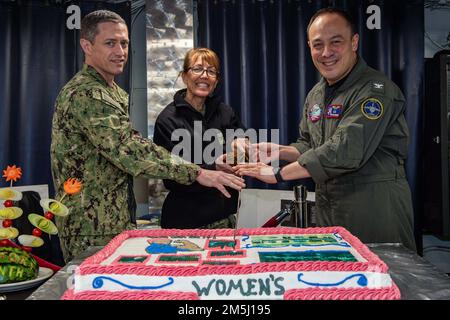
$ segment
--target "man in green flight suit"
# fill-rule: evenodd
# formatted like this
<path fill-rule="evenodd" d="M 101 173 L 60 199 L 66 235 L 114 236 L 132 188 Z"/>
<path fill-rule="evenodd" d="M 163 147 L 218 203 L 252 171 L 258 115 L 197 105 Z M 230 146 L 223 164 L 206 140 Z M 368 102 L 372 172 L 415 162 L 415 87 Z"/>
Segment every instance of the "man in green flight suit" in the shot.
<path fill-rule="evenodd" d="M 120 16 L 110 11 L 100 10 L 91 13 L 84 17 L 81 22 L 80 43 L 85 55 L 85 62 L 82 69 L 63 87 L 56 100 L 52 126 L 51 161 L 52 172 L 57 199 L 63 195 L 63 182 L 70 177 L 83 181 L 83 192 L 66 198 L 65 204 L 71 212 L 67 217 L 56 217 L 62 251 L 66 262 L 92 245 L 104 245 L 120 232 L 135 227 L 135 202 L 132 186 L 132 178 L 140 175 L 151 178 L 171 179 L 183 184 L 190 184 L 196 181 L 203 185 L 219 189 L 225 196 L 231 197 L 225 186 L 239 190 L 245 186 L 242 179 L 234 175 L 218 171 L 205 170 L 171 154 L 165 149 L 154 144 L 151 140 L 144 138 L 136 131 L 132 129 L 129 117 L 128 94 L 114 82 L 114 77 L 122 72 L 127 61 L 129 40 L 126 23 Z"/>
<path fill-rule="evenodd" d="M 357 53 L 359 36 L 351 19 L 345 11 L 333 8 L 320 9 L 311 19 L 307 32 L 312 59 L 322 78 L 307 95 L 299 128 L 300 135 L 297 141 L 289 146 L 283 146 L 272 143 L 263 143 L 252 145 L 261 162 L 250 164 L 242 164 L 235 167 L 236 173 L 255 177 L 268 183 L 312 177 L 316 185 L 316 226 L 343 226 L 366 243 L 400 242 L 412 250 L 416 250 L 413 232 L 413 210 L 410 190 L 405 176 L 404 161 L 407 155 L 408 129 L 404 115 L 405 99 L 399 88 L 383 74 L 369 67 Z M 291 162 L 282 168 L 272 168 L 266 164 L 277 158 Z"/>

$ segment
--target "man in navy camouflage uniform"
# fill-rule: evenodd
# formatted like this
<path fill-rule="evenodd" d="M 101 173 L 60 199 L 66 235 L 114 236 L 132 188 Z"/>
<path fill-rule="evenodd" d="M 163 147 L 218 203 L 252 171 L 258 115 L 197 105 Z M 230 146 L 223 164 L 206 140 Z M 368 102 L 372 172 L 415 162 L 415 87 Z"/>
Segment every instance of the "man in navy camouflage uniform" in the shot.
<path fill-rule="evenodd" d="M 217 188 L 228 197 L 230 196 L 225 186 L 240 190 L 244 185 L 242 178 L 219 171 L 202 170 L 196 165 L 172 155 L 165 149 L 156 145 L 132 129 L 129 117 L 128 94 L 114 82 L 114 77 L 122 72 L 127 60 L 129 43 L 127 26 L 122 18 L 113 12 L 102 10 L 91 13 L 82 19 L 80 43 L 85 55 L 85 63 L 82 69 L 63 87 L 56 100 L 52 128 L 51 161 L 56 198 L 63 196 L 63 183 L 67 178 L 74 177 L 84 182 L 82 192 L 66 198 L 65 202 L 71 213 L 66 217 L 57 217 L 56 222 L 58 226 L 61 246 L 66 262 L 92 245 L 104 245 L 119 233 L 135 226 L 135 202 L 132 186 L 132 178 L 140 175 L 151 178 L 171 179 L 183 184 L 190 184 L 196 181 L 203 185 Z"/>
<path fill-rule="evenodd" d="M 236 169 L 238 174 L 256 177 L 268 183 L 312 177 L 316 184 L 316 217 L 318 226 L 343 226 L 366 243 L 389 242 L 400 242 L 412 250 L 416 250 L 413 232 L 413 212 L 410 189 L 405 177 L 404 162 L 407 155 L 408 129 L 404 115 L 405 99 L 399 88 L 383 74 L 369 67 L 357 53 L 359 38 L 351 19 L 346 12 L 328 7 L 319 11 L 313 16 L 307 30 L 312 59 L 322 78 L 307 95 L 299 130 L 300 138 L 288 147 L 264 142 L 253 147 L 261 154 L 262 163 L 237 165 Z M 292 163 L 282 168 L 272 168 L 267 165 L 275 157 Z"/>

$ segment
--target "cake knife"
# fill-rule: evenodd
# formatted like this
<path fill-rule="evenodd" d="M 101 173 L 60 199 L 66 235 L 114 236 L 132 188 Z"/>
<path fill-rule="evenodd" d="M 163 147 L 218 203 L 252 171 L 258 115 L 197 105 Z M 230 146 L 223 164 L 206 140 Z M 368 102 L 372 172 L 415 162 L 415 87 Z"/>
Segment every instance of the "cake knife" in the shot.
<path fill-rule="evenodd" d="M 238 225 L 239 217 L 240 206 L 241 196 L 241 190 L 239 190 L 238 197 L 237 205 L 236 216 L 236 220 L 235 227 L 233 233 L 233 251 L 235 251 L 236 239 L 236 233 Z"/>
<path fill-rule="evenodd" d="M 237 207 L 236 214 L 236 222 L 233 234 L 233 251 L 235 251 L 236 241 L 236 233 L 238 226 L 239 218 L 239 214 L 241 202 L 241 190 L 239 190 L 238 197 Z M 238 160 L 238 156 L 237 145 L 235 145 L 235 149 L 234 154 L 235 158 L 233 159 L 234 165 L 237 165 L 239 163 Z M 244 163 L 249 163 L 249 157 L 248 150 L 245 150 L 244 153 Z"/>

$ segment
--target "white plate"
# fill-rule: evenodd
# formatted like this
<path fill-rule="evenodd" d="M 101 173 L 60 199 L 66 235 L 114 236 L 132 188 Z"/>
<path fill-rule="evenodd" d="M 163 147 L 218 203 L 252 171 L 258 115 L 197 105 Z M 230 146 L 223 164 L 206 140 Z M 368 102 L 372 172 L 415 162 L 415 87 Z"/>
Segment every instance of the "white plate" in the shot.
<path fill-rule="evenodd" d="M 30 280 L 13 283 L 4 284 L 0 284 L 0 293 L 19 291 L 31 288 L 40 284 L 47 279 L 54 273 L 51 269 L 43 267 L 39 267 L 39 272 L 37 278 Z"/>

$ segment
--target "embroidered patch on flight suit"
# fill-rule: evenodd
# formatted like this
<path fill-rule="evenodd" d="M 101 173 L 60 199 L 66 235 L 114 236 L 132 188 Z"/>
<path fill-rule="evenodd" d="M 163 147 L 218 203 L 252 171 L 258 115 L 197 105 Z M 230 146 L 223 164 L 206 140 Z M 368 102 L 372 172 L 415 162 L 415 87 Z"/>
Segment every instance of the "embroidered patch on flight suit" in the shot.
<path fill-rule="evenodd" d="M 320 104 L 315 104 L 309 109 L 308 114 L 309 119 L 313 122 L 317 122 L 321 118 L 322 114 L 322 110 L 319 105 Z"/>
<path fill-rule="evenodd" d="M 369 98 L 364 101 L 361 105 L 361 110 L 364 116 L 367 118 L 371 120 L 376 120 L 380 118 L 382 116 L 384 108 L 382 102 L 377 99 L 373 98 Z"/>
<path fill-rule="evenodd" d="M 338 119 L 340 118 L 342 114 L 343 107 L 342 105 L 335 104 L 327 106 L 326 111 L 325 117 L 327 118 Z"/>

